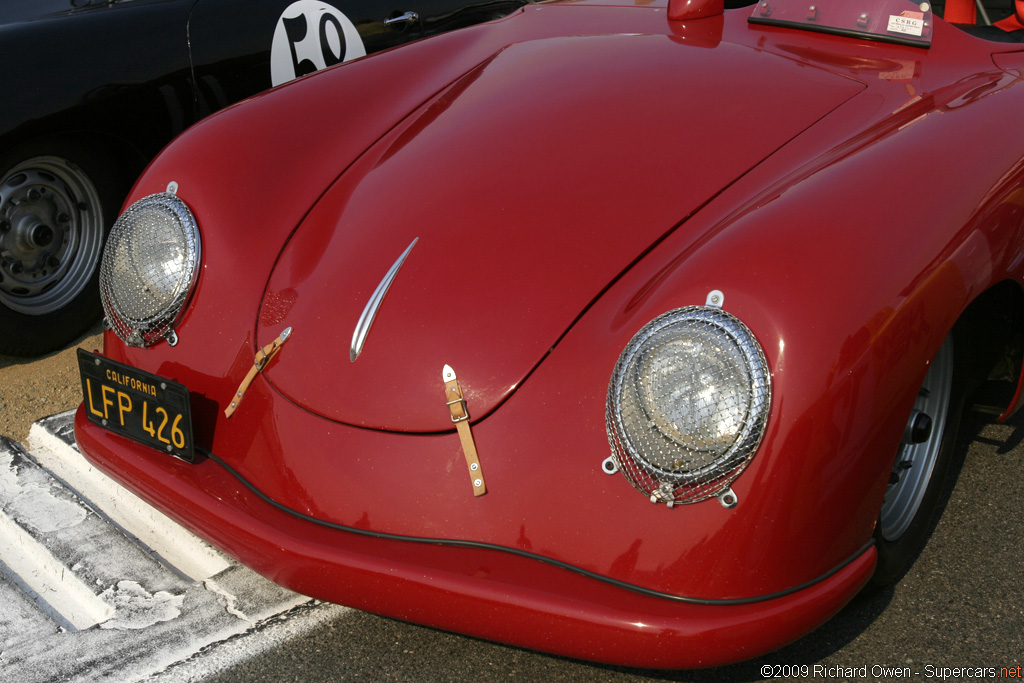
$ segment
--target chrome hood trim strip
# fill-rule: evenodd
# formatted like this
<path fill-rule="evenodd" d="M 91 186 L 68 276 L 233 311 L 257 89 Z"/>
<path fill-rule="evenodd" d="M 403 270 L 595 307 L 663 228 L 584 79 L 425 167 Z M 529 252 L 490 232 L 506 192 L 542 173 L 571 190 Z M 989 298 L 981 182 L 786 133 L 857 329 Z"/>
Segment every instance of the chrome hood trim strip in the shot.
<path fill-rule="evenodd" d="M 417 236 L 391 267 L 370 298 L 358 321 L 353 334 L 350 350 L 350 361 L 354 362 L 362 351 L 367 336 L 382 302 L 396 275 L 418 240 Z"/>

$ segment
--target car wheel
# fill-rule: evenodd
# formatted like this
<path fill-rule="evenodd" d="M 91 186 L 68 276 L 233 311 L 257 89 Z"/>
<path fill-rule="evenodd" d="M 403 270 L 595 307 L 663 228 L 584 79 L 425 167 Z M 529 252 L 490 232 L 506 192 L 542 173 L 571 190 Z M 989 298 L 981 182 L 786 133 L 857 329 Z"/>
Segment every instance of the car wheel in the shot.
<path fill-rule="evenodd" d="M 964 404 L 963 382 L 957 372 L 956 352 L 952 333 L 945 341 L 932 363 L 920 389 L 896 457 L 877 523 L 875 537 L 878 559 L 872 583 L 876 588 L 898 581 L 916 557 L 930 532 L 931 524 L 949 474 Z"/>
<path fill-rule="evenodd" d="M 101 314 L 97 284 L 98 272 L 105 236 L 115 217 L 124 189 L 111 169 L 81 147 L 65 145 L 58 149 L 22 149 L 0 157 L 0 354 L 20 356 L 36 355 L 60 348 L 82 334 Z"/>

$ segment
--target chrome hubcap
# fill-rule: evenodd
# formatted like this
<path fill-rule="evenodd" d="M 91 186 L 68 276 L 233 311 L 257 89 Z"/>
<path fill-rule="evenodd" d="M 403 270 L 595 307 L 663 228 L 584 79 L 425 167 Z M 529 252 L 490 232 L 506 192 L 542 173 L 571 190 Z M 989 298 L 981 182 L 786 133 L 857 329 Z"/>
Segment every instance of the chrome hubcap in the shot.
<path fill-rule="evenodd" d="M 100 197 L 88 176 L 74 164 L 55 156 L 43 156 L 27 160 L 10 169 L 0 180 L 0 304 L 23 314 L 43 315 L 66 307 L 85 287 L 99 262 L 103 247 L 104 227 Z"/>
<path fill-rule="evenodd" d="M 908 529 L 918 510 L 931 478 L 945 432 L 953 381 L 953 349 L 951 339 L 946 339 L 934 360 L 920 390 L 908 423 L 903 443 L 900 448 L 885 496 L 880 515 L 880 529 L 882 537 L 889 542 L 898 540 Z"/>

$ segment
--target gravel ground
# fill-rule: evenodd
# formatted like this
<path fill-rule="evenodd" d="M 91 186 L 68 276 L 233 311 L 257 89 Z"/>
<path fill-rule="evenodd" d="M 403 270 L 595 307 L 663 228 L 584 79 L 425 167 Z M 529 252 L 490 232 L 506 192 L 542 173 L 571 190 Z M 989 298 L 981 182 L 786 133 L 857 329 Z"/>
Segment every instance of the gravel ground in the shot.
<path fill-rule="evenodd" d="M 0 435 L 7 436 L 21 442 L 26 440 L 31 424 L 42 417 L 61 412 L 77 406 L 82 401 L 82 391 L 77 368 L 76 347 L 94 350 L 102 347 L 102 325 L 98 323 L 88 333 L 73 345 L 60 351 L 38 358 L 17 358 L 0 355 Z"/>

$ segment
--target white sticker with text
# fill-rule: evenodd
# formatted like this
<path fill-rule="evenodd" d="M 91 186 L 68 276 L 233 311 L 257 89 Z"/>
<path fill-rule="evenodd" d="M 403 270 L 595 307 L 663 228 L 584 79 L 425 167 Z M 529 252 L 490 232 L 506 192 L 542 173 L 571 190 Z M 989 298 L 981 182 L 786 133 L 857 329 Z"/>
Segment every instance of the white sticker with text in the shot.
<path fill-rule="evenodd" d="M 916 12 L 905 11 L 900 15 L 890 15 L 888 23 L 888 32 L 919 37 L 923 36 L 924 30 L 924 18 L 922 13 Z"/>

